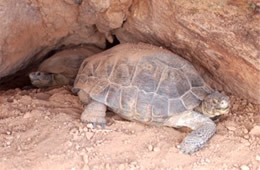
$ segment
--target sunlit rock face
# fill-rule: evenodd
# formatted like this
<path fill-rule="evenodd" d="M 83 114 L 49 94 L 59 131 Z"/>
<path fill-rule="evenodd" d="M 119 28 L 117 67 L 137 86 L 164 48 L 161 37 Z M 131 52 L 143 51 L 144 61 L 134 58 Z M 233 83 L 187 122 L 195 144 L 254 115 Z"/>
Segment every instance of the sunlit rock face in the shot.
<path fill-rule="evenodd" d="M 28 64 L 32 63 L 40 59 L 51 50 L 54 50 L 67 45 L 76 45 L 85 43 L 93 44 L 100 47 L 105 47 L 105 36 L 96 29 L 95 25 L 89 25 L 87 20 L 82 20 L 87 16 L 80 15 L 79 11 L 80 5 L 77 1 L 65 1 L 43 0 L 36 1 L 32 0 L 11 0 L 7 1 L 0 1 L 0 16 L 1 20 L 0 27 L 0 79 L 16 72 L 28 66 Z"/>
<path fill-rule="evenodd" d="M 0 35 L 0 82 L 4 81 L 4 77 L 11 75 L 33 63 L 45 56 L 50 50 L 57 49 L 63 46 L 82 44 L 94 44 L 99 47 L 105 48 L 105 39 L 112 43 L 114 35 L 121 43 L 128 42 L 144 42 L 164 47 L 176 53 L 192 62 L 204 78 L 212 87 L 232 93 L 256 103 L 260 104 L 260 8 L 256 1 L 238 0 L 208 0 L 202 1 L 196 0 L 192 1 L 186 0 L 169 1 L 147 0 L 103 0 L 99 1 L 91 0 L 66 0 L 62 1 L 46 0 L 10 0 L 0 2 L 0 16 L 1 20 Z"/>

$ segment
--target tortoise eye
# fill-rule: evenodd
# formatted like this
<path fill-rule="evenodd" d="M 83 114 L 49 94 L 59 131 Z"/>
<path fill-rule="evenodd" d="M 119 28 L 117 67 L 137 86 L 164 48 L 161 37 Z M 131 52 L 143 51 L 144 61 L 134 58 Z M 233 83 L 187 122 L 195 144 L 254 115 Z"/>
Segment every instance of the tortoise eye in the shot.
<path fill-rule="evenodd" d="M 227 107 L 228 104 L 227 101 L 223 100 L 220 102 L 220 105 L 223 107 Z"/>

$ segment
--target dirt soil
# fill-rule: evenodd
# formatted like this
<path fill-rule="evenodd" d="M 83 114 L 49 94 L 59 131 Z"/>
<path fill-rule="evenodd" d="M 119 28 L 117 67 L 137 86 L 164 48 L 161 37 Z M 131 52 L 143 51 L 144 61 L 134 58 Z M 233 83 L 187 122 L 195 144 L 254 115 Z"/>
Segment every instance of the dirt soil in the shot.
<path fill-rule="evenodd" d="M 80 123 L 80 114 L 83 109 L 77 96 L 72 95 L 70 91 L 70 87 L 64 87 L 52 89 L 31 89 L 27 90 L 13 89 L 6 91 L 0 91 L 0 169 L 40 169 L 44 170 L 49 169 L 90 170 L 112 169 L 110 170 L 141 169 L 188 169 L 205 170 L 224 169 L 231 170 L 235 169 L 250 170 L 260 170 L 260 107 L 253 105 L 244 100 L 231 96 L 232 104 L 232 110 L 230 114 L 220 119 L 217 126 L 217 132 L 204 149 L 191 155 L 186 155 L 180 152 L 176 147 L 187 134 L 187 129 L 182 129 L 181 131 L 167 127 L 162 127 L 150 126 L 134 122 L 126 121 L 111 113 L 107 117 L 108 124 L 105 129 L 95 129 L 89 124 Z"/>

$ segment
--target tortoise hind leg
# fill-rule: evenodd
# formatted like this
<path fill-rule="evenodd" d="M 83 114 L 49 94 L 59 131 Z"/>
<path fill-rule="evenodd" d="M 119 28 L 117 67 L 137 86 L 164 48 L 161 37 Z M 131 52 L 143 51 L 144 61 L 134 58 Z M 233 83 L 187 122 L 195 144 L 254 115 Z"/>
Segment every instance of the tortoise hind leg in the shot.
<path fill-rule="evenodd" d="M 192 111 L 188 111 L 185 113 L 179 116 L 181 117 L 171 119 L 171 117 L 166 123 L 166 125 L 174 127 L 183 127 L 183 126 L 191 128 L 193 131 L 185 137 L 179 146 L 179 148 L 183 153 L 190 154 L 200 149 L 205 146 L 205 145 L 211 137 L 215 134 L 216 130 L 216 126 L 214 122 L 209 118 L 203 115 L 198 112 Z"/>
<path fill-rule="evenodd" d="M 101 125 L 103 129 L 106 123 L 105 117 L 106 113 L 106 106 L 103 104 L 95 101 L 91 101 L 88 105 L 85 106 L 85 109 L 81 115 L 81 121 L 87 123 L 91 123 L 95 126 L 93 127 L 96 128 L 96 125 Z"/>
<path fill-rule="evenodd" d="M 106 109 L 107 109 L 105 105 L 101 103 L 95 101 L 91 99 L 89 95 L 82 90 L 79 90 L 78 93 L 77 93 L 82 103 L 84 104 L 85 108 L 81 115 L 81 121 L 87 123 L 92 123 L 96 128 L 96 125 L 101 125 L 103 129 L 106 123 L 105 117 L 106 113 Z"/>

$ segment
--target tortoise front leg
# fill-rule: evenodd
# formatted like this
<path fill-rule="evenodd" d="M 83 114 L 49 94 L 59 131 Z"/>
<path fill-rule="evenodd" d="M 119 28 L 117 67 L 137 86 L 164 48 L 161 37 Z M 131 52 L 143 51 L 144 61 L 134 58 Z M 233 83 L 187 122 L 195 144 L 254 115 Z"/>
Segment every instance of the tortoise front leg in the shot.
<path fill-rule="evenodd" d="M 179 148 L 183 153 L 190 154 L 200 149 L 205 146 L 205 145 L 211 137 L 215 134 L 216 130 L 216 124 L 209 118 L 203 115 L 198 112 L 193 111 L 189 111 L 187 112 L 182 114 L 180 117 L 171 119 L 171 117 L 166 124 L 166 125 L 176 127 L 183 127 L 183 126 L 191 128 L 193 131 L 185 137 L 179 146 Z"/>

